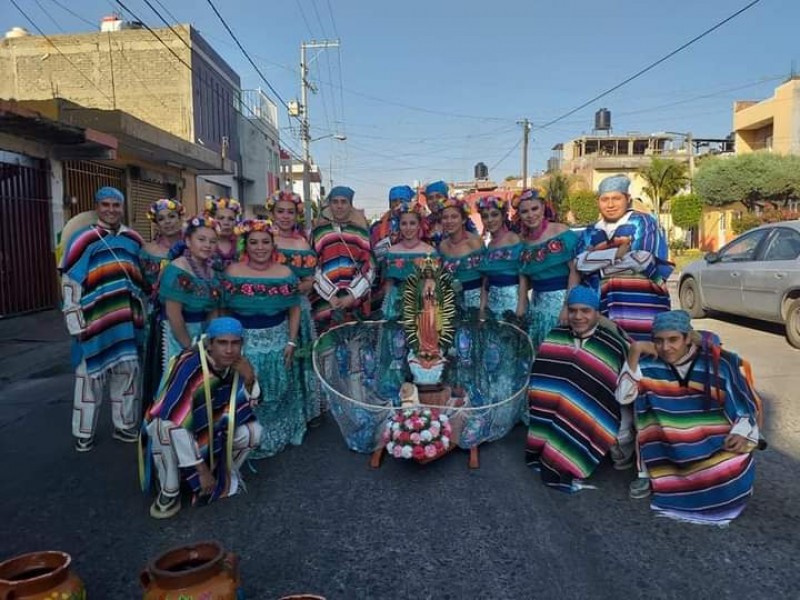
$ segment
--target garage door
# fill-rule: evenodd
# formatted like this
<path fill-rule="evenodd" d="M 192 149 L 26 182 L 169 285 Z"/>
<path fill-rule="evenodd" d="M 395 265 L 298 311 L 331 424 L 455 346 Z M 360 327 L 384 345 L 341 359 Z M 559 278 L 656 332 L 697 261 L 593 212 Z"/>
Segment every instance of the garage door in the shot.
<path fill-rule="evenodd" d="M 160 199 L 173 197 L 174 186 L 167 184 L 143 180 L 133 178 L 131 182 L 131 221 L 130 226 L 138 232 L 147 241 L 152 241 L 152 234 L 150 222 L 147 217 L 147 212 L 151 204 Z"/>

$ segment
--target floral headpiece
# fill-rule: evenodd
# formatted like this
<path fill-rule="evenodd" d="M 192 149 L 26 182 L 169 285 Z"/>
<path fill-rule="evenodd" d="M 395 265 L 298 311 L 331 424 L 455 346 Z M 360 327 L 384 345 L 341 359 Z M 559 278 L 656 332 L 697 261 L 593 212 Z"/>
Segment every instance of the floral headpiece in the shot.
<path fill-rule="evenodd" d="M 241 204 L 238 200 L 230 198 L 216 198 L 208 195 L 205 200 L 205 204 L 204 215 L 212 217 L 216 217 L 219 211 L 227 209 L 233 211 L 237 217 L 241 214 L 242 208 Z"/>
<path fill-rule="evenodd" d="M 159 199 L 151 204 L 148 209 L 147 216 L 151 222 L 156 222 L 158 213 L 165 210 L 170 211 L 175 211 L 180 216 L 184 215 L 185 210 L 183 206 L 179 201 L 171 199 Z"/>
<path fill-rule="evenodd" d="M 415 201 L 407 203 L 401 203 L 392 209 L 392 215 L 399 217 L 404 214 L 417 214 L 422 220 L 426 215 L 427 207 L 420 203 Z"/>
<path fill-rule="evenodd" d="M 509 207 L 509 203 L 507 200 L 497 196 L 487 196 L 479 199 L 477 205 L 479 211 L 483 211 L 495 208 L 503 212 L 507 211 Z"/>
<path fill-rule="evenodd" d="M 544 203 L 545 202 L 544 198 L 540 195 L 539 191 L 535 189 L 526 189 L 521 192 L 521 194 L 515 197 L 512 202 L 513 209 L 518 209 L 519 205 L 522 201 L 531 200 L 538 200 Z"/>
<path fill-rule="evenodd" d="M 472 211 L 468 203 L 461 199 L 454 197 L 449 197 L 438 202 L 438 211 L 440 212 L 447 208 L 455 208 L 459 210 L 463 216 L 468 218 Z"/>
<path fill-rule="evenodd" d="M 272 237 L 272 223 L 270 220 L 260 219 L 248 219 L 236 225 L 235 230 L 235 235 L 244 237 L 254 232 L 268 232 Z"/>
<path fill-rule="evenodd" d="M 195 231 L 200 228 L 207 228 L 215 230 L 213 231 L 218 231 L 218 224 L 212 217 L 201 215 L 197 215 L 185 221 L 182 228 L 184 237 L 188 237 Z"/>
<path fill-rule="evenodd" d="M 298 221 L 303 212 L 303 201 L 299 194 L 284 190 L 274 193 L 271 197 L 267 198 L 265 206 L 268 212 L 272 212 L 279 201 L 280 202 L 292 202 L 295 206 L 298 217 Z"/>

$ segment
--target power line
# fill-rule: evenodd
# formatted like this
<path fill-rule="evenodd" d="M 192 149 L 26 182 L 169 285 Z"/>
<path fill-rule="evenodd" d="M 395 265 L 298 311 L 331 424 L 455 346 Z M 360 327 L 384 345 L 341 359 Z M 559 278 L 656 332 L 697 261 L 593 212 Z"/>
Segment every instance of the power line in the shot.
<path fill-rule="evenodd" d="M 585 108 L 600 99 L 619 89 L 653 69 L 724 25 L 762 1 L 760 0 L 752 0 L 750 3 L 682 45 L 619 83 L 575 108 L 565 113 L 558 117 L 547 122 L 541 126 L 534 129 L 541 130 L 546 128 Z"/>
<path fill-rule="evenodd" d="M 37 5 L 40 9 L 49 19 L 55 26 L 60 32 L 64 33 L 65 31 L 61 26 L 59 22 L 48 12 L 39 0 L 34 0 Z"/>
<path fill-rule="evenodd" d="M 18 4 L 16 0 L 10 0 L 12 4 L 22 15 L 28 22 L 70 65 L 104 97 L 105 97 L 113 107 L 114 104 L 114 100 L 110 97 L 89 77 L 64 53 L 57 46 Z"/>
<path fill-rule="evenodd" d="M 522 139 L 520 139 L 508 152 L 489 169 L 491 172 L 495 169 L 510 156 L 513 152 L 517 150 L 522 143 Z"/>
<path fill-rule="evenodd" d="M 159 6 L 170 18 L 176 24 L 180 24 L 180 22 L 169 10 L 160 0 L 155 0 L 155 1 Z"/>
<path fill-rule="evenodd" d="M 267 79 L 258 67 L 249 54 L 242 45 L 216 7 L 212 0 L 207 0 L 207 2 L 245 57 L 258 74 L 267 87 L 271 90 L 276 97 L 284 106 L 287 110 L 291 112 L 288 104 Z"/>
<path fill-rule="evenodd" d="M 67 12 L 79 20 L 85 23 L 91 27 L 96 27 L 96 23 L 94 23 L 83 17 L 77 13 L 67 6 L 63 4 L 58 0 L 49 0 L 54 4 L 63 10 Z"/>

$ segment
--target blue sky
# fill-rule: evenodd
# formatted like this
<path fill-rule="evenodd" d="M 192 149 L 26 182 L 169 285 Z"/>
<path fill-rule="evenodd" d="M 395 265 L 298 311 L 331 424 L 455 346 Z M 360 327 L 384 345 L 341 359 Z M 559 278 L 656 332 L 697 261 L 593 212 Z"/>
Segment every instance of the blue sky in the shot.
<path fill-rule="evenodd" d="M 320 90 L 309 102 L 313 137 L 335 132 L 347 135 L 347 141 L 321 140 L 312 144 L 312 155 L 335 183 L 348 184 L 357 191 L 356 202 L 371 208 L 384 206 L 389 186 L 437 179 L 462 180 L 471 178 L 474 164 L 483 160 L 495 180 L 521 172 L 518 118 L 527 117 L 534 123 L 529 169 L 543 169 L 553 145 L 591 131 L 595 109 L 610 108 L 615 132 L 692 131 L 696 137 L 724 137 L 730 132 L 733 100 L 767 98 L 800 58 L 796 29 L 800 20 L 800 3 L 796 0 L 764 0 L 728 24 L 629 85 L 547 129 L 535 128 L 588 100 L 747 4 L 748 0 L 494 0 L 407 0 L 400 2 L 353 0 L 214 0 L 218 8 L 279 94 L 288 101 L 299 96 L 299 48 L 301 41 L 340 37 L 342 50 L 321 52 L 310 71 Z M 244 88 L 264 87 L 204 0 L 158 0 L 181 22 L 191 22 L 241 75 Z M 64 4 L 86 19 L 97 22 L 117 5 L 111 0 L 17 0 L 45 32 L 84 31 L 88 26 L 56 5 Z M 299 151 L 297 131 L 283 109 L 279 115 L 283 141 Z M 152 27 L 160 23 L 142 0 L 122 0 Z M 2 28 L 26 24 L 10 3 L 0 16 Z"/>

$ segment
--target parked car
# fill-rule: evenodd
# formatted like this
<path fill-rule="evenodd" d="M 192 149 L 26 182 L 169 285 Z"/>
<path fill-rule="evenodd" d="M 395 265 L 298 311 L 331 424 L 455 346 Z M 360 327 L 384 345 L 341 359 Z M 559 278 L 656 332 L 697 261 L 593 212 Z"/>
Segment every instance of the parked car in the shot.
<path fill-rule="evenodd" d="M 690 263 L 681 273 L 679 283 L 679 304 L 695 318 L 704 317 L 711 310 L 784 324 L 788 341 L 795 347 L 800 348 L 800 221 L 785 221 L 761 226 L 740 235 L 717 252 L 710 252 L 702 259 Z"/>

